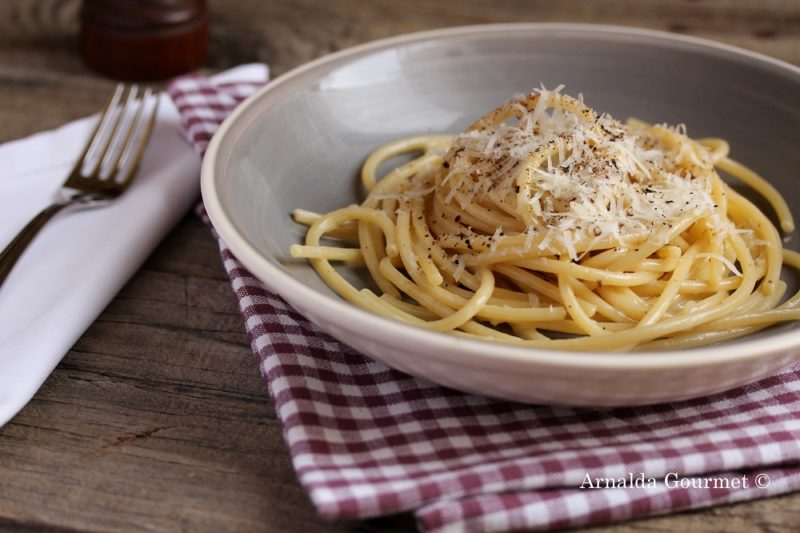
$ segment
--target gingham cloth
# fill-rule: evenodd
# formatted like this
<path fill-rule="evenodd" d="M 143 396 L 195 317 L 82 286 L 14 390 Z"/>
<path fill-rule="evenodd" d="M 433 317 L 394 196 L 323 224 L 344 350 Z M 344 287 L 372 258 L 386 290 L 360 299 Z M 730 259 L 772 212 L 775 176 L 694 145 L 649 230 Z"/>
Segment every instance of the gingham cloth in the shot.
<path fill-rule="evenodd" d="M 221 255 L 240 306 L 251 344 L 277 413 L 298 477 L 320 514 L 329 519 L 371 517 L 405 511 L 414 512 L 420 529 L 432 531 L 481 531 L 540 530 L 610 522 L 780 494 L 800 489 L 800 368 L 725 393 L 690 401 L 644 407 L 601 409 L 521 405 L 462 393 L 402 374 L 364 356 L 320 331 L 279 297 L 270 293 L 236 259 L 220 240 Z M 180 78 L 168 90 L 181 113 L 187 136 L 201 154 L 221 120 L 254 88 L 254 84 L 216 86 L 204 78 Z M 605 488 L 608 477 L 628 487 Z M 640 478 L 645 485 L 653 479 L 656 486 L 634 487 Z"/>

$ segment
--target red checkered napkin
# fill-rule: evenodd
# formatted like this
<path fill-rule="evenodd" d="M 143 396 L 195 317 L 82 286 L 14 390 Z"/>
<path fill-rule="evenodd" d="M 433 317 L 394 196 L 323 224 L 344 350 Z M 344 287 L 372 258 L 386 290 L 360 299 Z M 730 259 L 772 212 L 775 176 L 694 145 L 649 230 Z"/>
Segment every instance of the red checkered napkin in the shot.
<path fill-rule="evenodd" d="M 222 258 L 242 311 L 245 325 L 283 429 L 297 474 L 319 512 L 326 518 L 361 518 L 413 510 L 421 529 L 435 531 L 478 531 L 539 530 L 610 522 L 774 495 L 800 489 L 800 368 L 725 393 L 686 402 L 634 408 L 596 409 L 521 405 L 457 392 L 404 374 L 369 359 L 327 335 L 262 286 L 220 241 Z M 251 84 L 216 85 L 203 78 L 183 78 L 168 90 L 181 112 L 189 139 L 202 153 L 221 119 L 255 87 Z"/>

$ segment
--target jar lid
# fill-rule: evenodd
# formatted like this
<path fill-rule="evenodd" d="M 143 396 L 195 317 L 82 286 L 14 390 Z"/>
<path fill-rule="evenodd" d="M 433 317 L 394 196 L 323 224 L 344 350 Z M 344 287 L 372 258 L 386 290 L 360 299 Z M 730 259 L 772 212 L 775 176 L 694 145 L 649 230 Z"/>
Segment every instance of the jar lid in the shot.
<path fill-rule="evenodd" d="M 207 61 L 208 53 L 209 18 L 206 0 L 139 0 L 135 3 L 128 0 L 85 0 L 81 13 L 81 50 L 84 60 L 89 67 L 112 78 L 132 81 L 161 80 L 199 68 Z"/>
<path fill-rule="evenodd" d="M 135 2 L 128 0 L 84 0 L 82 10 L 82 18 L 84 22 L 108 28 L 135 30 L 142 29 L 149 30 L 179 25 L 189 23 L 204 16 L 207 10 L 205 1 L 191 0 L 139 0 Z"/>

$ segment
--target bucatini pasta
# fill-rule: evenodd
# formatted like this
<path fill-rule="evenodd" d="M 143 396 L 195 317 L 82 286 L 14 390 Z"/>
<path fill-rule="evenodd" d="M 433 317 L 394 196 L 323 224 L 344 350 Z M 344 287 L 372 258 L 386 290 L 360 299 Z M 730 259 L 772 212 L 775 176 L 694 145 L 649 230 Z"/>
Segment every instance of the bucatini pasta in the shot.
<path fill-rule="evenodd" d="M 744 335 L 780 321 L 800 319 L 800 293 L 785 299 L 786 283 L 779 278 L 784 264 L 800 269 L 800 253 L 783 249 L 779 232 L 760 210 L 720 179 L 717 168 L 739 178 L 771 202 L 784 232 L 793 232 L 794 224 L 786 202 L 766 180 L 728 157 L 728 144 L 720 139 L 690 139 L 683 126 L 651 125 L 632 119 L 624 124 L 557 90 L 518 95 L 455 136 L 426 136 L 392 142 L 371 153 L 362 168 L 362 181 L 369 194 L 362 203 L 322 214 L 297 209 L 294 220 L 309 227 L 304 245 L 292 245 L 290 255 L 308 259 L 319 274 L 342 298 L 378 314 L 437 331 L 538 347 L 584 350 L 668 349 L 704 345 Z M 330 261 L 344 261 L 367 268 L 380 292 L 353 287 L 332 266 Z M 378 179 L 377 170 L 383 161 L 406 152 L 420 155 Z M 341 247 L 324 244 L 322 238 L 342 239 Z"/>

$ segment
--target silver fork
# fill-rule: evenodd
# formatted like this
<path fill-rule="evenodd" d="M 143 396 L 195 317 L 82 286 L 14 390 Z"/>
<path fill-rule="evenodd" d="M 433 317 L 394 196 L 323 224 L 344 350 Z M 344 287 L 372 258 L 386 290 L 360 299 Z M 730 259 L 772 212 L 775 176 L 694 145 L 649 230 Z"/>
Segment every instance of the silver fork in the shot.
<path fill-rule="evenodd" d="M 138 169 L 154 126 L 158 103 L 158 95 L 148 88 L 141 92 L 138 87 L 119 84 L 103 109 L 96 125 L 76 163 L 59 191 L 53 204 L 43 210 L 24 227 L 0 254 L 0 287 L 16 263 L 32 240 L 52 217 L 67 207 L 89 208 L 105 205 L 121 195 L 129 186 Z"/>

